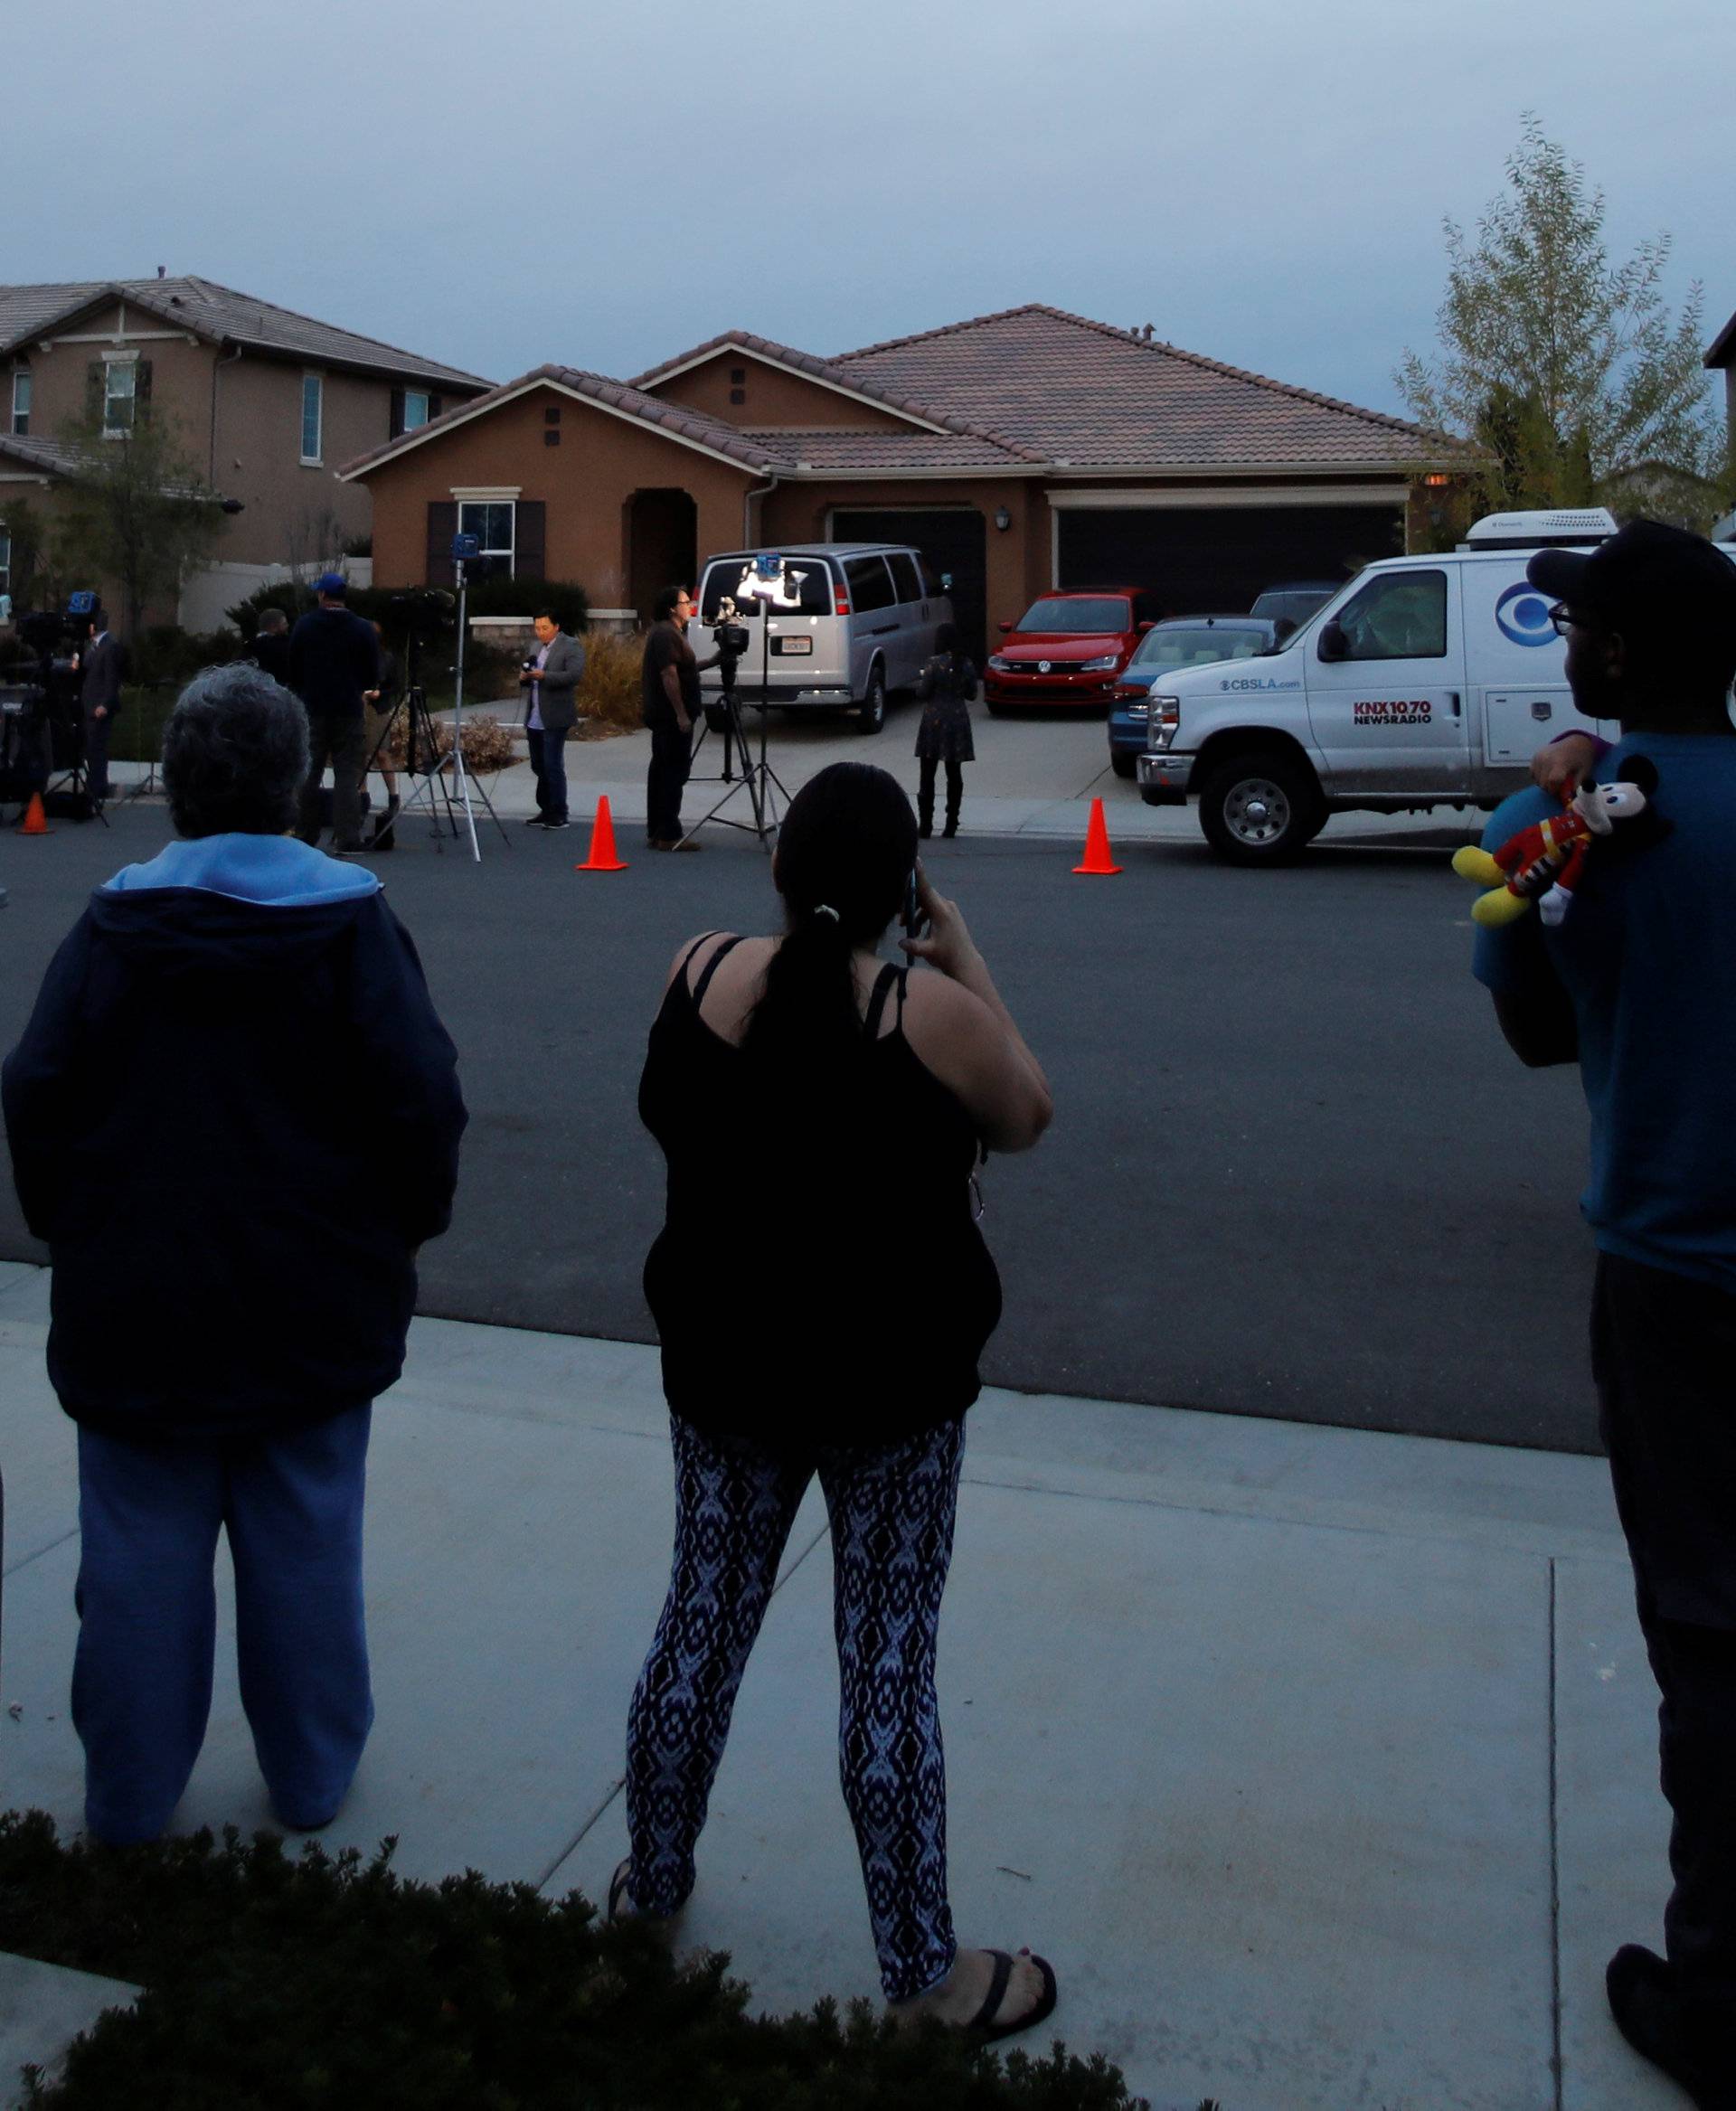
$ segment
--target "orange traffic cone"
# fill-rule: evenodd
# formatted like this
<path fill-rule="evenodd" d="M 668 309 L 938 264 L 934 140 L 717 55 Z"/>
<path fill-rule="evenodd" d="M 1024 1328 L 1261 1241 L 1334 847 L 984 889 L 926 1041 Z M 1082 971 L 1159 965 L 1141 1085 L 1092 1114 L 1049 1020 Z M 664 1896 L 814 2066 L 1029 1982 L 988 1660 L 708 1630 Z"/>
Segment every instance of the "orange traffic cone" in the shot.
<path fill-rule="evenodd" d="M 627 869 L 626 862 L 618 858 L 609 798 L 604 795 L 599 796 L 587 861 L 574 866 L 574 871 L 614 872 Z"/>
<path fill-rule="evenodd" d="M 1083 862 L 1072 869 L 1076 874 L 1108 876 L 1119 873 L 1123 868 L 1113 862 L 1107 828 L 1102 798 L 1099 796 L 1093 799 L 1088 829 Z"/>
<path fill-rule="evenodd" d="M 32 795 L 19 833 L 27 836 L 45 835 L 52 832 L 48 825 L 42 795 L 38 792 Z"/>

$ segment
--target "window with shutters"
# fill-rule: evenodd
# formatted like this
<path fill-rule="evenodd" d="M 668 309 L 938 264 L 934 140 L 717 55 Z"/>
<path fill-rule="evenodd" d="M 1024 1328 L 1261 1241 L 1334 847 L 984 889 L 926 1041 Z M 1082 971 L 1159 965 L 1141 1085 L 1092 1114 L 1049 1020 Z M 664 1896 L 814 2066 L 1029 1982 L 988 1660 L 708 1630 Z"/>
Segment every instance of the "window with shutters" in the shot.
<path fill-rule="evenodd" d="M 320 466 L 323 432 L 323 375 L 308 372 L 303 375 L 301 410 L 300 459 L 305 466 Z"/>
<path fill-rule="evenodd" d="M 11 430 L 15 436 L 27 436 L 29 431 L 33 389 L 32 371 L 26 366 L 20 366 L 13 374 L 12 393 Z"/>
<path fill-rule="evenodd" d="M 138 369 L 137 360 L 108 360 L 104 362 L 103 378 L 104 391 L 102 412 L 102 428 L 105 438 L 122 437 L 132 430 L 136 419 Z"/>
<path fill-rule="evenodd" d="M 514 570 L 515 504 L 509 501 L 466 501 L 459 504 L 458 533 L 477 535 L 479 549 L 478 558 L 467 562 L 467 578 L 472 581 L 494 576 L 512 577 Z"/>

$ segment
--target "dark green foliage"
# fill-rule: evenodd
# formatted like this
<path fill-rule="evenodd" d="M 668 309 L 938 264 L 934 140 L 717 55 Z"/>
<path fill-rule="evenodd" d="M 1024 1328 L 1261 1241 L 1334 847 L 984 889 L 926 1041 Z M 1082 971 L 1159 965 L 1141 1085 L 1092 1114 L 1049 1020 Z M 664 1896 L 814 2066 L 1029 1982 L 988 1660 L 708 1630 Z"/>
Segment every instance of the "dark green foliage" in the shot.
<path fill-rule="evenodd" d="M 533 616 L 545 610 L 557 616 L 562 628 L 571 633 L 580 633 L 588 627 L 590 603 L 586 589 L 576 583 L 533 579 L 496 577 L 473 582 L 467 591 L 467 611 L 470 616 Z"/>
<path fill-rule="evenodd" d="M 239 659 L 246 653 L 241 635 L 233 628 L 222 628 L 211 633 L 188 632 L 174 625 L 146 626 L 127 646 L 127 682 L 143 685 L 164 683 L 183 684 L 203 668 Z"/>
<path fill-rule="evenodd" d="M 642 1925 L 605 1926 L 579 1893 L 551 1902 L 526 1885 L 492 1885 L 471 1871 L 434 1887 L 399 1880 L 390 1871 L 391 1841 L 366 1864 L 353 1852 L 333 1860 L 311 1843 L 293 1860 L 269 1836 L 244 1843 L 232 1829 L 127 1851 L 60 1842 L 45 1815 L 0 1815 L 0 1947 L 144 1984 L 135 2010 L 111 2012 L 71 2049 L 63 2081 L 32 2097 L 46 2111 L 173 2103 L 182 2111 L 261 2111 L 352 2104 L 382 2111 L 828 2111 L 920 2105 L 926 2111 L 1137 2111 L 1118 2071 L 1099 2058 L 995 2056 L 937 2029 L 901 2033 L 862 2003 L 782 2019 L 754 2020 L 721 1954 L 680 1967 Z"/>

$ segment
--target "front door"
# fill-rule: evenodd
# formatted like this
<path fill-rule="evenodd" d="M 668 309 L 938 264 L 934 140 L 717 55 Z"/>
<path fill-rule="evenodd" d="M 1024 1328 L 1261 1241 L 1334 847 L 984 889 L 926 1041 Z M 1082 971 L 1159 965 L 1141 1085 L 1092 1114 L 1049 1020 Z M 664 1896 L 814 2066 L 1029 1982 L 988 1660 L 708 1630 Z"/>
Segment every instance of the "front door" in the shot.
<path fill-rule="evenodd" d="M 1326 787 L 1331 795 L 1428 796 L 1466 791 L 1469 763 L 1468 721 L 1465 709 L 1461 622 L 1453 568 L 1378 572 L 1340 609 L 1335 627 L 1347 648 L 1344 658 L 1322 659 L 1316 642 L 1307 666 L 1308 712 L 1315 740 L 1325 759 Z"/>

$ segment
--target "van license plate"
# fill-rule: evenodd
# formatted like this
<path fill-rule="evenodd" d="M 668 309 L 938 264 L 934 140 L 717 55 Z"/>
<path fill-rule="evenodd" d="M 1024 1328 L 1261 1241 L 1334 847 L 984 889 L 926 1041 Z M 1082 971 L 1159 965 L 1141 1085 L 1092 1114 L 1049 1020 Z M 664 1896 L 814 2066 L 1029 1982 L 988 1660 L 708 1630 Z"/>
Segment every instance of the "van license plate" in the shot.
<path fill-rule="evenodd" d="M 811 655 L 813 648 L 813 640 L 811 636 L 782 636 L 774 641 L 778 651 L 786 655 Z"/>

